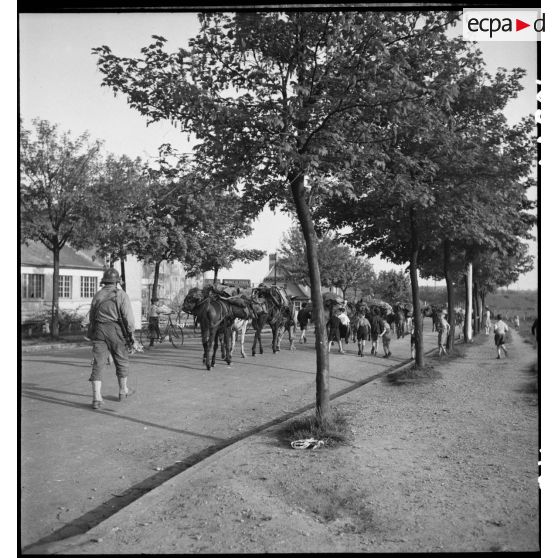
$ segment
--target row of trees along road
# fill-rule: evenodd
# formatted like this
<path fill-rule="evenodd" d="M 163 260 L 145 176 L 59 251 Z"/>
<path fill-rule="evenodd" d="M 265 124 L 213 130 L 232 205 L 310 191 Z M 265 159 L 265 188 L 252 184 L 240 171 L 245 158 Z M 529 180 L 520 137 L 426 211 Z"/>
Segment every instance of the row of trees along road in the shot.
<path fill-rule="evenodd" d="M 109 258 L 112 266 L 117 259 L 121 261 L 121 274 L 125 288 L 125 262 L 127 255 L 134 255 L 141 261 L 154 265 L 153 297 L 157 295 L 160 263 L 164 261 L 181 261 L 188 276 L 195 276 L 204 271 L 213 270 L 216 278 L 219 269 L 230 267 L 235 260 L 250 261 L 260 259 L 266 254 L 258 250 L 240 250 L 233 248 L 236 241 L 252 231 L 249 208 L 233 192 L 213 191 L 207 187 L 207 180 L 183 159 L 178 161 L 168 146 L 162 146 L 159 158 L 149 164 L 123 156 L 101 155 L 101 142 L 90 142 L 87 133 L 72 141 L 69 133 L 59 133 L 57 126 L 36 118 L 30 131 L 21 126 L 20 179 L 21 236 L 23 241 L 37 240 L 53 253 L 53 283 L 51 325 L 51 336 L 59 335 L 59 278 L 60 252 L 67 243 L 76 249 L 95 247 L 98 255 Z"/>
<path fill-rule="evenodd" d="M 393 303 L 399 301 L 409 301 L 411 292 L 409 277 L 402 271 L 391 270 L 387 271 L 383 270 L 376 274 L 371 263 L 367 257 L 358 256 L 352 248 L 336 240 L 331 233 L 326 231 L 322 236 L 317 239 L 317 253 L 322 285 L 326 287 L 335 287 L 341 289 L 344 299 L 370 296 Z M 294 226 L 284 234 L 278 254 L 280 259 L 278 263 L 288 274 L 290 279 L 310 285 L 310 278 L 306 246 L 300 227 Z"/>
<path fill-rule="evenodd" d="M 502 175 L 510 134 L 500 138 L 504 123 L 493 133 L 483 127 L 498 97 L 503 103 L 517 91 L 520 72 L 502 73 L 483 84 L 482 61 L 469 42 L 448 39 L 444 31 L 456 22 L 460 12 L 308 12 L 201 13 L 199 32 L 186 47 L 170 53 L 165 50 L 165 39 L 156 35 L 138 58 L 117 57 L 107 45 L 94 48 L 104 86 L 125 95 L 130 106 L 152 121 L 170 120 L 196 136 L 195 160 L 211 179 L 213 188 L 226 191 L 240 185 L 243 202 L 259 208 L 281 206 L 296 213 L 305 241 L 312 300 L 316 314 L 316 410 L 319 421 L 329 418 L 329 363 L 322 299 L 316 228 L 337 228 L 346 223 L 354 230 L 343 237 L 365 254 L 381 253 L 396 263 L 409 263 L 416 324 L 421 325 L 417 277 L 423 249 L 442 240 L 436 216 L 442 211 L 450 222 L 474 196 L 468 190 L 481 192 L 484 186 L 471 173 L 486 148 L 493 158 L 491 183 L 510 184 Z M 486 96 L 486 103 L 469 115 L 476 124 L 469 132 L 460 125 L 461 105 L 471 98 L 471 107 Z M 498 201 L 507 203 L 507 192 L 496 189 L 490 207 L 495 209 L 494 221 L 500 221 Z M 450 242 L 474 241 L 478 235 L 451 231 Z M 453 191 L 454 207 L 444 203 L 437 187 Z M 423 346 L 420 334 L 417 338 L 417 364 L 423 365 Z M 460 174 L 443 175 L 451 160 Z M 519 172 L 515 184 L 519 195 L 524 185 Z M 513 234 L 510 225 L 502 225 L 504 235 Z"/>

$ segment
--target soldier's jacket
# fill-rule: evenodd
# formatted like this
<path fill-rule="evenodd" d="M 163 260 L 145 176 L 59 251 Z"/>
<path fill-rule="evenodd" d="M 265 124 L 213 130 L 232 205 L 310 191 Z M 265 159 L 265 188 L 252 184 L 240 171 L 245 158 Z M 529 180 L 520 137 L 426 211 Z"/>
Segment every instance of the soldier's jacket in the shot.
<path fill-rule="evenodd" d="M 124 319 L 124 325 L 128 331 L 130 337 L 133 338 L 135 327 L 134 317 L 130 300 L 126 292 L 112 285 L 106 285 L 94 295 L 91 305 L 90 314 L 90 322 L 89 326 L 88 337 L 92 338 L 96 324 L 101 323 L 114 322 L 119 323 L 119 319 L 118 308 Z"/>

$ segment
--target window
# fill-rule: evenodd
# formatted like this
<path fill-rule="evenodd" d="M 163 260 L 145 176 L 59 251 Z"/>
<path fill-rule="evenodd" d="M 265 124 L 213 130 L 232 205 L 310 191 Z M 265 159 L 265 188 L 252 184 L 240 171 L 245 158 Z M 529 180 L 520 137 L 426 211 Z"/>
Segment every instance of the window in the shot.
<path fill-rule="evenodd" d="M 81 298 L 92 298 L 95 294 L 97 290 L 97 277 L 86 277 L 84 276 L 80 278 L 80 294 Z"/>
<path fill-rule="evenodd" d="M 22 298 L 27 299 L 40 299 L 44 298 L 44 274 L 22 274 L 22 285 L 21 283 L 22 291 Z"/>
<path fill-rule="evenodd" d="M 64 276 L 60 275 L 59 278 L 59 298 L 72 298 L 72 276 Z"/>

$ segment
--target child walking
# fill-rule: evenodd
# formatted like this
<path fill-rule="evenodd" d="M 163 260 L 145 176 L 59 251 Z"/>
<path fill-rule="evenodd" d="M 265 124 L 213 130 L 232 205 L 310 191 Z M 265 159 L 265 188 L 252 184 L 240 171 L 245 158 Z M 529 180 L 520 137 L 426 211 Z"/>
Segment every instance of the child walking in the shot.
<path fill-rule="evenodd" d="M 382 327 L 382 331 L 379 336 L 382 338 L 382 342 L 384 353 L 384 358 L 389 358 L 392 354 L 390 350 L 391 332 L 391 328 L 389 324 L 386 319 L 382 319 L 381 322 Z"/>
<path fill-rule="evenodd" d="M 356 326 L 358 346 L 358 356 L 364 357 L 364 351 L 366 340 L 370 339 L 371 333 L 371 328 L 370 323 L 367 318 L 363 315 L 359 313 L 355 326 Z"/>
<path fill-rule="evenodd" d="M 505 346 L 505 336 L 509 329 L 507 325 L 502 319 L 501 314 L 498 314 L 496 324 L 495 322 L 494 329 L 495 333 L 494 338 L 495 344 L 497 348 L 497 359 L 501 359 L 501 351 L 502 349 L 507 357 L 507 350 Z"/>

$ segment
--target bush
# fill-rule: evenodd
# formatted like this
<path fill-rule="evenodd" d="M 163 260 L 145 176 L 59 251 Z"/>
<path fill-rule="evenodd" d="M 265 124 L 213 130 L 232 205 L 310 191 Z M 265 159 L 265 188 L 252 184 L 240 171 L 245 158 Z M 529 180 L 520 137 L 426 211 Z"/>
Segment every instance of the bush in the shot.
<path fill-rule="evenodd" d="M 21 325 L 23 337 L 33 337 L 43 335 L 47 333 L 46 323 L 50 329 L 52 313 L 50 309 L 45 309 L 35 313 L 23 320 Z M 82 323 L 84 318 L 83 307 L 79 307 L 73 310 L 59 310 L 59 333 L 79 332 L 82 328 Z"/>

